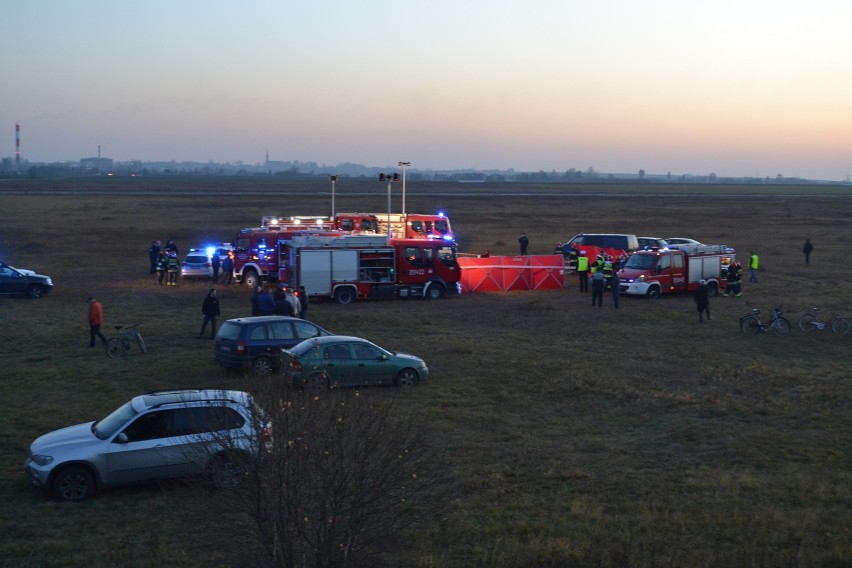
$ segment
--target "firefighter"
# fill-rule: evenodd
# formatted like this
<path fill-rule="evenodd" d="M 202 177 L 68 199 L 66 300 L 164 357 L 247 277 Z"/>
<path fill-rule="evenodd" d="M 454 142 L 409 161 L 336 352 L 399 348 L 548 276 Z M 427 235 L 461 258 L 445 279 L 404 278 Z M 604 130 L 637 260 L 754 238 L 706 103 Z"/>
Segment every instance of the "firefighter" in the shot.
<path fill-rule="evenodd" d="M 159 253 L 156 266 L 157 278 L 158 282 L 162 287 L 165 275 L 168 257 L 167 250 L 161 249 Z"/>
<path fill-rule="evenodd" d="M 585 250 L 581 250 L 579 254 L 577 267 L 577 271 L 579 279 L 580 292 L 588 292 L 588 275 L 590 268 L 590 263 Z"/>
<path fill-rule="evenodd" d="M 568 254 L 568 266 L 569 272 L 576 272 L 578 268 L 578 253 L 577 249 L 572 247 Z"/>
<path fill-rule="evenodd" d="M 614 266 L 612 260 L 612 256 L 608 255 L 604 261 L 601 267 L 601 271 L 605 280 L 605 289 L 609 291 L 612 287 L 612 278 Z"/>
<path fill-rule="evenodd" d="M 180 264 L 175 251 L 169 251 L 167 260 L 166 269 L 168 276 L 168 286 L 177 286 L 177 279 L 180 268 Z"/>
<path fill-rule="evenodd" d="M 741 266 L 739 262 L 735 260 L 728 266 L 727 273 L 727 286 L 723 295 L 726 297 L 730 295 L 738 297 L 741 296 L 741 290 L 740 283 L 742 275 L 741 270 Z"/>

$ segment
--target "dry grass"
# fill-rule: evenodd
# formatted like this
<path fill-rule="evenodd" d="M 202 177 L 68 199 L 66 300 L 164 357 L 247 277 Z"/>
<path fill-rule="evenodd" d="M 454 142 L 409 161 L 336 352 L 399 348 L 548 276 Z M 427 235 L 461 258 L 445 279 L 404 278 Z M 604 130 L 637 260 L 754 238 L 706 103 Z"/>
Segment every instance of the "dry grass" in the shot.
<path fill-rule="evenodd" d="M 849 249 L 852 197 L 833 188 L 627 187 L 479 187 L 409 184 L 409 211 L 448 210 L 464 252 L 515 253 L 519 232 L 528 233 L 531 253 L 549 253 L 553 244 L 580 232 L 631 232 L 645 236 L 684 236 L 758 251 L 765 267 L 758 285 L 744 285 L 744 297 L 712 300 L 713 321 L 700 326 L 689 297 L 673 297 L 654 302 L 622 297 L 620 310 L 593 308 L 571 279 L 565 290 L 461 296 L 440 301 L 361 302 L 350 306 L 313 303 L 310 317 L 320 325 L 424 356 L 433 372 L 430 381 L 411 390 L 377 389 L 369 395 L 404 399 L 445 442 L 444 458 L 465 496 L 455 504 L 455 514 L 412 536 L 409 548 L 390 563 L 413 566 L 597 566 L 844 565 L 852 562 L 849 516 L 852 482 L 849 345 L 852 338 L 827 334 L 745 337 L 736 329 L 739 315 L 782 302 L 791 321 L 813 305 L 849 312 L 852 287 L 842 261 Z M 0 259 L 51 274 L 57 289 L 42 301 L 0 300 L 0 484 L 5 498 L 0 506 L 0 564 L 20 566 L 115 565 L 239 565 L 238 542 L 228 542 L 230 519 L 205 518 L 202 496 L 179 486 L 129 488 L 106 492 L 86 503 L 67 506 L 48 499 L 29 485 L 21 468 L 30 441 L 45 431 L 100 416 L 136 393 L 157 388 L 202 385 L 252 389 L 251 378 L 225 374 L 213 364 L 210 341 L 196 339 L 206 283 L 183 283 L 176 289 L 160 288 L 148 278 L 146 249 L 152 239 L 175 238 L 182 250 L 208 239 L 226 240 L 267 213 L 320 214 L 328 211 L 325 185 L 285 186 L 273 180 L 212 179 L 152 180 L 137 179 L 47 184 L 56 194 L 37 194 L 44 182 L 1 182 Z M 102 299 L 108 324 L 140 322 L 151 352 L 114 361 L 87 347 L 86 295 Z M 338 210 L 383 210 L 386 195 L 372 181 L 338 184 Z M 224 317 L 245 315 L 249 308 L 247 289 L 219 289 Z M 799 251 L 806 236 L 817 246 L 810 268 Z M 89 194 L 68 195 L 82 184 Z"/>

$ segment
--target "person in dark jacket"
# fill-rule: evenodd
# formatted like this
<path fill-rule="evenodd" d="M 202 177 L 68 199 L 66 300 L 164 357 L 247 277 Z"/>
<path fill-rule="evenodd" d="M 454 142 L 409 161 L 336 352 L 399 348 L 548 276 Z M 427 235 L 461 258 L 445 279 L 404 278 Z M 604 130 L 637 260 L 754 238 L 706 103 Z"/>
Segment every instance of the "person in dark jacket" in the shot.
<path fill-rule="evenodd" d="M 219 298 L 218 300 L 216 289 L 210 289 L 202 304 L 203 322 L 199 334 L 199 338 L 203 337 L 208 321 L 211 325 L 210 337 L 212 340 L 215 336 L 217 324 L 217 319 L 220 314 Z"/>
<path fill-rule="evenodd" d="M 304 286 L 298 286 L 298 298 L 300 302 L 301 309 L 300 310 L 299 317 L 302 319 L 306 319 L 308 309 L 310 302 L 308 295 Z"/>
<path fill-rule="evenodd" d="M 605 286 L 605 279 L 603 273 L 600 271 L 595 271 L 591 279 L 592 301 L 593 307 L 597 303 L 598 307 L 602 307 L 603 297 L 603 293 Z"/>
<path fill-rule="evenodd" d="M 275 308 L 275 301 L 273 296 L 268 289 L 264 288 L 258 298 L 258 315 L 264 316 L 265 315 L 273 315 Z"/>
<path fill-rule="evenodd" d="M 151 247 L 149 248 L 150 272 L 153 275 L 157 270 L 158 259 L 159 259 L 161 248 L 160 241 L 152 241 Z"/>
<path fill-rule="evenodd" d="M 222 283 L 229 286 L 232 280 L 234 264 L 233 259 L 233 254 L 230 250 L 226 257 L 222 262 L 222 266 L 221 267 L 223 272 Z"/>
<path fill-rule="evenodd" d="M 809 237 L 805 243 L 802 251 L 805 257 L 805 263 L 810 265 L 810 256 L 814 248 L 810 241 Z"/>
<path fill-rule="evenodd" d="M 251 306 L 251 316 L 256 316 L 260 315 L 259 301 L 262 290 L 262 286 L 257 286 L 252 293 L 250 298 Z"/>
<path fill-rule="evenodd" d="M 286 299 L 286 294 L 282 293 L 275 299 L 274 311 L 274 315 L 288 316 L 292 316 L 296 315 L 293 310 L 291 303 Z"/>
<path fill-rule="evenodd" d="M 529 240 L 525 233 L 522 233 L 519 239 L 518 239 L 520 251 L 520 256 L 526 256 L 529 244 Z"/>
<path fill-rule="evenodd" d="M 703 322 L 703 317 L 706 312 L 708 322 L 711 319 L 709 305 L 709 289 L 705 280 L 700 280 L 700 286 L 695 291 L 694 296 L 694 300 L 696 304 L 699 317 L 699 322 Z"/>
<path fill-rule="evenodd" d="M 221 260 L 218 252 L 214 252 L 211 259 L 211 263 L 213 272 L 213 278 L 212 276 L 213 283 L 218 283 L 219 277 L 219 273 L 221 265 Z"/>

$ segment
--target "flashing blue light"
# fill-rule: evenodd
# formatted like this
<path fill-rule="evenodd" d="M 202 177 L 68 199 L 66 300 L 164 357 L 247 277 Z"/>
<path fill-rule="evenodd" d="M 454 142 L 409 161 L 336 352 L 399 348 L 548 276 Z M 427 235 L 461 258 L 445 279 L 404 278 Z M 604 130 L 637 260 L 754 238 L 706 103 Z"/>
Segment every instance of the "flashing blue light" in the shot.
<path fill-rule="evenodd" d="M 453 241 L 454 239 L 453 237 L 448 235 L 444 235 L 442 238 L 443 240 L 448 241 Z"/>
<path fill-rule="evenodd" d="M 216 248 L 217 247 L 209 246 L 205 248 L 207 255 L 210 259 L 216 252 Z"/>
<path fill-rule="evenodd" d="M 439 211 L 438 214 L 439 217 L 445 217 L 445 213 L 443 211 Z"/>

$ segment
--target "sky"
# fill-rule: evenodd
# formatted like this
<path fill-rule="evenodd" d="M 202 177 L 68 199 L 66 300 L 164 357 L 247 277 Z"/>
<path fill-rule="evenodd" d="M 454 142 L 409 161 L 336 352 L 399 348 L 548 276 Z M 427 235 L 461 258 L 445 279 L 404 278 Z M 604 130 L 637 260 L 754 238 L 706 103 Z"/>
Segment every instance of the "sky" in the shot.
<path fill-rule="evenodd" d="M 15 123 L 21 123 L 21 157 L 32 162 L 59 162 L 101 155 L 116 160 L 221 162 L 255 164 L 265 160 L 310 161 L 331 165 L 348 162 L 380 167 L 410 161 L 413 169 L 506 169 L 544 171 L 593 168 L 597 172 L 775 177 L 845 180 L 852 172 L 852 3 L 847 0 L 641 0 L 312 0 L 227 0 L 0 0 L 0 134 L 0 158 L 15 155 Z"/>

